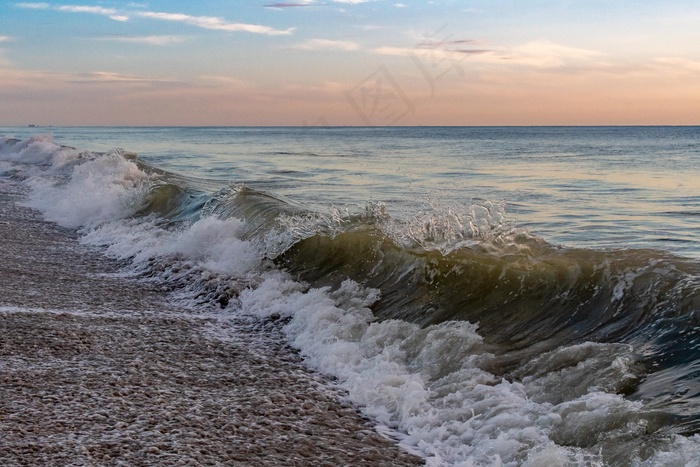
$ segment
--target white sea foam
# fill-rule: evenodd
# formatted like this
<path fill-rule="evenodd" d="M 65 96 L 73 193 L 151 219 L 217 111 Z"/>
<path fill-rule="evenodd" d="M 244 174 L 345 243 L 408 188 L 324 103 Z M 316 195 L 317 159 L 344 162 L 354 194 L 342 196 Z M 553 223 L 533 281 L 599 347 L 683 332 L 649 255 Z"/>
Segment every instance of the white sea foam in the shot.
<path fill-rule="evenodd" d="M 484 369 L 495 357 L 488 352 L 474 325 L 466 322 L 447 322 L 422 329 L 415 325 L 395 320 L 376 322 L 367 306 L 377 299 L 378 293 L 347 280 L 339 290 L 308 289 L 279 272 L 268 276 L 258 288 L 245 290 L 240 297 L 241 311 L 265 317 L 275 314 L 292 317 L 285 329 L 291 340 L 312 367 L 337 377 L 353 401 L 364 408 L 365 413 L 386 425 L 405 433 L 404 443 L 419 449 L 440 465 L 588 465 L 601 461 L 594 447 L 600 433 L 618 428 L 632 432 L 643 430 L 646 424 L 641 403 L 628 401 L 599 387 L 600 379 L 586 380 L 585 375 L 592 369 L 606 377 L 609 385 L 616 386 L 630 376 L 625 345 L 613 348 L 591 344 L 561 350 L 561 355 L 548 357 L 557 363 L 517 382 L 495 376 Z M 576 385 L 581 376 L 588 384 Z"/>
<path fill-rule="evenodd" d="M 156 219 L 150 218 L 105 223 L 86 233 L 83 238 L 84 242 L 92 245 L 105 247 L 107 255 L 121 259 L 130 259 L 135 266 L 144 266 L 154 259 L 168 260 L 173 265 L 177 262 L 193 265 L 202 270 L 229 276 L 239 277 L 248 275 L 261 263 L 260 254 L 250 242 L 240 239 L 243 225 L 239 220 L 233 218 L 224 220 L 211 217 L 207 217 L 173 230 L 161 227 Z"/>
<path fill-rule="evenodd" d="M 133 163 L 116 154 L 110 154 L 84 163 L 75 167 L 68 183 L 56 185 L 44 177 L 32 177 L 29 182 L 33 189 L 28 205 L 42 211 L 47 219 L 69 228 L 91 228 L 112 220 L 126 217 L 134 212 L 139 206 L 144 193 L 147 188 L 146 182 L 149 177 Z"/>
<path fill-rule="evenodd" d="M 19 161 L 25 164 L 30 164 L 57 167 L 61 166 L 80 157 L 80 152 L 73 148 L 62 146 L 54 142 L 50 135 L 35 135 L 31 137 L 16 143 L 7 138 L 0 139 L 0 159 L 12 161 Z"/>

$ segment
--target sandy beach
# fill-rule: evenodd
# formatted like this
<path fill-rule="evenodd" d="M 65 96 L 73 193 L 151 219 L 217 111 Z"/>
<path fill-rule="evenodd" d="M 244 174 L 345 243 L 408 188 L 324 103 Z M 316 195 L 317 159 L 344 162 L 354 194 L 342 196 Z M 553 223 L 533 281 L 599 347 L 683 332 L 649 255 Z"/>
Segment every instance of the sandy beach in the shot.
<path fill-rule="evenodd" d="M 140 283 L 119 274 L 117 265 L 80 244 L 75 233 L 43 221 L 38 213 L 17 205 L 24 188 L 11 180 L 0 180 L 0 401 L 0 465 L 290 465 L 420 465 L 424 463 L 375 431 L 374 425 L 343 400 L 343 393 L 333 388 L 332 382 L 306 369 L 297 354 L 287 346 L 276 324 L 198 313 L 172 304 L 162 286 Z"/>

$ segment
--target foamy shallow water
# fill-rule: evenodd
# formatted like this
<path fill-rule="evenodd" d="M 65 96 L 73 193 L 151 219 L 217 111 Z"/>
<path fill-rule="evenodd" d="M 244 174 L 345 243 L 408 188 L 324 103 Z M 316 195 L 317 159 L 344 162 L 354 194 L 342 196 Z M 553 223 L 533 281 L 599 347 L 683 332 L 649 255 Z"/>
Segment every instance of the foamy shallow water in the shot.
<path fill-rule="evenodd" d="M 173 180 L 118 152 L 99 154 L 63 148 L 45 137 L 4 145 L 0 151 L 7 171 L 23 178 L 32 191 L 27 204 L 63 226 L 80 229 L 82 241 L 121 261 L 133 276 L 170 285 L 175 298 L 196 308 L 219 307 L 231 315 L 283 320 L 286 340 L 298 350 L 307 366 L 333 377 L 363 412 L 395 433 L 406 447 L 417 450 L 433 465 L 698 465 L 700 438 L 696 433 L 697 403 L 691 395 L 666 404 L 656 401 L 669 397 L 665 392 L 640 397 L 645 381 L 653 380 L 659 358 L 655 353 L 680 318 L 691 334 L 697 332 L 693 309 L 698 279 L 697 264 L 656 253 L 634 257 L 596 252 L 553 249 L 535 237 L 502 219 L 503 212 L 485 203 L 478 204 L 464 217 L 447 215 L 448 225 L 460 224 L 460 235 L 445 234 L 445 218 L 416 216 L 426 228 L 417 234 L 413 223 L 403 224 L 373 210 L 359 220 L 349 215 L 313 215 L 283 204 L 281 199 L 237 189 L 216 193 L 188 218 L 176 220 L 144 208 L 156 188 Z M 433 297 L 414 310 L 439 312 L 442 298 L 455 295 L 455 286 L 467 290 L 488 273 L 496 278 L 483 289 L 506 288 L 506 292 L 483 302 L 459 293 L 450 303 L 458 313 L 477 313 L 481 320 L 446 319 L 435 322 L 392 318 L 385 309 L 407 314 L 424 297 Z M 496 333 L 499 312 L 513 308 L 533 333 L 546 329 L 541 338 Z M 585 310 L 588 302 L 603 310 L 597 322 L 579 321 L 577 310 Z M 643 310 L 654 299 L 678 314 L 660 318 Z M 184 187 L 174 202 L 197 204 L 200 195 Z M 678 376 L 677 385 L 692 387 L 693 372 Z M 538 292 L 549 293 L 549 276 L 557 280 L 552 295 L 538 302 Z M 315 255 L 305 254 L 304 243 L 319 238 Z M 690 336 L 687 358 L 694 359 L 697 341 Z M 572 310 L 571 317 L 553 315 L 559 306 Z M 402 299 L 399 291 L 419 290 L 417 297 Z M 635 295 L 653 290 L 644 302 L 634 302 Z M 553 306 L 545 315 L 527 307 Z M 636 328 L 612 332 L 636 319 Z M 503 329 L 515 318 L 503 312 Z M 326 255 L 331 258 L 315 264 L 313 257 Z M 654 283 L 664 283 L 662 292 L 652 288 Z M 468 272 L 482 262 L 475 277 Z"/>

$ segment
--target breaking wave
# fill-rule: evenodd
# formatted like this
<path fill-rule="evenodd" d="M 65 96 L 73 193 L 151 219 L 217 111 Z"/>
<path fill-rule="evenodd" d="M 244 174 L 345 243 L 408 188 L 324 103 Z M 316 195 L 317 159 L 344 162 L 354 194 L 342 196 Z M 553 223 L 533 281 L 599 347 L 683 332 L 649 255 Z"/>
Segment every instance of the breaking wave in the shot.
<path fill-rule="evenodd" d="M 436 202 L 403 219 L 393 218 L 390 206 L 370 201 L 363 212 L 351 213 L 332 207 L 321 213 L 278 195 L 235 183 L 196 179 L 164 171 L 123 150 L 95 153 L 59 145 L 46 135 L 26 139 L 0 138 L 0 173 L 24 180 L 32 189 L 26 204 L 43 212 L 47 219 L 82 233 L 82 241 L 123 262 L 129 274 L 166 284 L 176 298 L 191 303 L 194 309 L 215 307 L 223 313 L 243 313 L 278 322 L 310 367 L 334 376 L 364 413 L 394 431 L 404 445 L 420 451 L 431 465 L 693 465 L 700 456 L 700 262 L 653 249 L 590 250 L 552 245 L 510 221 L 502 204 L 481 200 L 467 206 L 444 206 Z"/>

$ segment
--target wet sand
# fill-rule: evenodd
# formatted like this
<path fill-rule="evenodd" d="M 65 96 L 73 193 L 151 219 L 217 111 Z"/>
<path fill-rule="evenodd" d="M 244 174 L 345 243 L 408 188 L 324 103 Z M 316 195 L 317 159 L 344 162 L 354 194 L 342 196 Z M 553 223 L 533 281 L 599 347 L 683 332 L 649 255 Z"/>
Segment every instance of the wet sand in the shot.
<path fill-rule="evenodd" d="M 159 285 L 133 281 L 118 274 L 117 265 L 78 243 L 76 233 L 43 221 L 38 213 L 15 204 L 22 196 L 22 186 L 0 178 L 0 465 L 214 465 L 331 466 L 342 465 L 385 466 L 423 465 L 423 461 L 376 432 L 373 423 L 362 417 L 325 378 L 308 370 L 286 344 L 275 324 L 193 312 L 172 303 Z"/>

